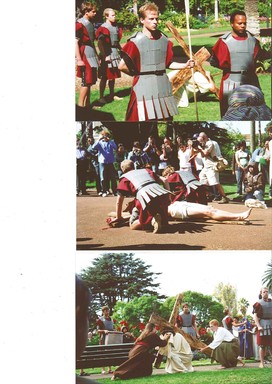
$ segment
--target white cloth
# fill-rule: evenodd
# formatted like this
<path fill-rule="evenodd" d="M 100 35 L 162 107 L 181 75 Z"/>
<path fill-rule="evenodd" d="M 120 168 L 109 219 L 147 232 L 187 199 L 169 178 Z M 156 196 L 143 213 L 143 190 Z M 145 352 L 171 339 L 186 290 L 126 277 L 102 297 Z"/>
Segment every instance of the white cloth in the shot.
<path fill-rule="evenodd" d="M 164 347 L 160 347 L 159 352 L 161 355 L 165 355 L 167 358 L 166 362 L 165 371 L 168 373 L 184 372 L 185 373 L 194 371 L 192 364 L 193 353 L 192 352 L 189 344 L 184 337 L 180 334 L 176 332 L 175 336 L 171 335 L 168 341 L 168 344 Z"/>
<path fill-rule="evenodd" d="M 187 147 L 185 151 L 183 151 L 179 149 L 178 154 L 178 156 L 180 169 L 181 170 L 187 169 L 185 170 L 191 170 L 191 164 L 189 160 L 191 156 L 191 150 L 188 148 Z"/>
<path fill-rule="evenodd" d="M 210 91 L 211 84 L 207 78 L 199 72 L 195 72 L 194 75 L 194 80 L 195 84 L 193 83 L 193 79 L 191 78 L 187 81 L 175 92 L 174 97 L 176 103 L 178 107 L 188 107 L 190 98 L 192 98 L 194 94 L 194 88 L 196 93 L 199 92 L 202 94 L 207 93 Z M 180 70 L 176 70 L 172 71 L 167 74 L 170 81 L 179 71 Z"/>
<path fill-rule="evenodd" d="M 221 343 L 225 341 L 228 342 L 232 341 L 234 338 L 233 334 L 224 328 L 222 327 L 218 327 L 217 331 L 215 331 L 213 337 L 214 337 L 213 341 L 209 345 L 210 348 L 213 349 L 217 348 Z"/>
<path fill-rule="evenodd" d="M 272 182 L 272 160 L 270 156 L 269 172 L 269 183 L 271 186 Z M 271 155 L 272 153 L 272 140 L 270 140 L 269 143 L 269 151 Z"/>

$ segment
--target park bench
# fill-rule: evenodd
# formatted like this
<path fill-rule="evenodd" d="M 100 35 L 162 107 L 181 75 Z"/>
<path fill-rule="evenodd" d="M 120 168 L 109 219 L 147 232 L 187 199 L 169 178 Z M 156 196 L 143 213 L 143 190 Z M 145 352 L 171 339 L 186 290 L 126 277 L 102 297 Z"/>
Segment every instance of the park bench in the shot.
<path fill-rule="evenodd" d="M 122 344 L 95 345 L 86 346 L 81 356 L 77 359 L 76 364 L 76 369 L 93 368 L 99 367 L 114 366 L 118 366 L 122 363 L 128 359 L 128 354 L 130 350 L 134 345 L 134 343 L 124 343 Z"/>

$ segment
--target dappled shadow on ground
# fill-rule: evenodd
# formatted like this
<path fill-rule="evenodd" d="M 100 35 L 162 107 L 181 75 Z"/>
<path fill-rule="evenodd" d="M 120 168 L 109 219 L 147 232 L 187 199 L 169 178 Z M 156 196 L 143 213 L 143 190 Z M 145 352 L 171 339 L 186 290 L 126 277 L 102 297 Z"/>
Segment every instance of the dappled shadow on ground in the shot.
<path fill-rule="evenodd" d="M 200 233 L 209 231 L 209 229 L 204 227 L 210 226 L 209 225 L 209 224 L 197 222 L 181 221 L 183 222 L 176 222 L 173 224 L 172 222 L 171 224 L 167 230 L 167 233 L 176 233 L 183 234 L 186 232 L 193 234 L 196 233 Z"/>
<path fill-rule="evenodd" d="M 113 100 L 111 100 L 109 95 L 104 96 L 104 100 L 105 99 L 107 103 L 105 104 L 101 104 L 101 103 L 98 99 L 92 102 L 91 107 L 102 107 L 113 102 Z M 122 98 L 123 98 L 130 95 L 131 89 L 130 85 L 128 88 L 122 89 L 115 92 L 115 96 Z M 102 113 L 106 113 L 100 111 L 95 109 L 96 111 Z"/>
<path fill-rule="evenodd" d="M 93 109 L 92 107 L 87 108 L 83 107 L 80 107 L 76 105 L 75 107 L 76 121 L 115 121 L 115 119 L 112 113 L 105 112 Z"/>

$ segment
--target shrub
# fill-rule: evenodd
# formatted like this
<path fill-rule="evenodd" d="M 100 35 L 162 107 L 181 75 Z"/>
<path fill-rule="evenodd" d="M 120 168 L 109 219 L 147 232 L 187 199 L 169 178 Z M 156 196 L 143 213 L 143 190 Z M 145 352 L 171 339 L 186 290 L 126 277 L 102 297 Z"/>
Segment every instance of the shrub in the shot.
<path fill-rule="evenodd" d="M 131 11 L 124 9 L 126 10 L 123 10 L 117 14 L 117 23 L 122 26 L 123 29 L 130 30 L 130 31 L 138 26 L 138 18 L 135 14 L 130 12 Z"/>
<path fill-rule="evenodd" d="M 259 60 L 257 60 L 257 65 L 256 72 L 259 73 L 271 72 L 271 58 L 267 58 L 269 59 Z M 261 43 L 261 48 L 268 52 L 268 55 L 270 51 L 271 53 L 271 39 L 269 38 L 262 38 Z"/>

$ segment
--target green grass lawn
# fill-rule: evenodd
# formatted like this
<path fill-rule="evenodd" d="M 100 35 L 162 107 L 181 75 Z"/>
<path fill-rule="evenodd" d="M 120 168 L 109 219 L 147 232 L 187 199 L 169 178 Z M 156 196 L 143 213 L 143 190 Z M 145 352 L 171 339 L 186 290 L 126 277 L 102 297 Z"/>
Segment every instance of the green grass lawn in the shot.
<path fill-rule="evenodd" d="M 136 379 L 130 379 L 128 382 L 132 384 L 158 384 L 156 383 L 165 384 L 174 384 L 178 383 L 187 384 L 226 384 L 224 383 L 233 384 L 271 384 L 271 368 L 260 369 L 258 368 L 250 368 L 248 369 L 233 369 L 199 372 L 195 372 L 187 374 L 162 374 Z M 98 379 L 98 382 L 108 384 L 112 382 L 109 374 L 107 378 Z M 120 380 L 116 380 L 116 382 L 124 382 Z"/>

